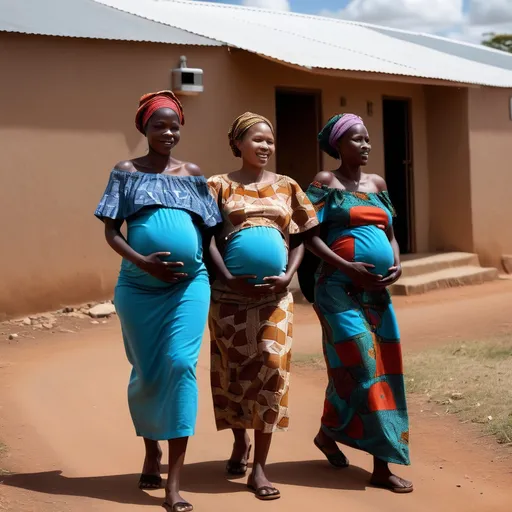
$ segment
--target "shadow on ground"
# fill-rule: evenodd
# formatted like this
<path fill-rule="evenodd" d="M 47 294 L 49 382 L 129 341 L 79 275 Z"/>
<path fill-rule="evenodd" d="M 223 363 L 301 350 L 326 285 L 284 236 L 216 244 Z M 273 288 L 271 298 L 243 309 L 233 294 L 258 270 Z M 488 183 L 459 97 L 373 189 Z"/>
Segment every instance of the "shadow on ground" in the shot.
<path fill-rule="evenodd" d="M 153 496 L 138 489 L 137 485 L 139 474 L 112 475 L 89 477 L 67 477 L 60 471 L 6 475 L 2 479 L 2 485 L 53 495 L 79 496 L 120 503 L 139 505 L 156 505 L 162 503 L 163 497 Z M 268 475 L 272 483 L 306 487 L 358 491 L 364 491 L 370 476 L 368 472 L 357 467 L 351 467 L 339 470 L 332 468 L 322 461 L 300 461 L 268 464 Z M 182 478 L 182 490 L 190 493 L 227 494 L 246 491 L 245 480 L 228 480 L 224 471 L 226 461 L 211 461 L 186 465 Z M 163 472 L 168 469 L 164 465 Z"/>

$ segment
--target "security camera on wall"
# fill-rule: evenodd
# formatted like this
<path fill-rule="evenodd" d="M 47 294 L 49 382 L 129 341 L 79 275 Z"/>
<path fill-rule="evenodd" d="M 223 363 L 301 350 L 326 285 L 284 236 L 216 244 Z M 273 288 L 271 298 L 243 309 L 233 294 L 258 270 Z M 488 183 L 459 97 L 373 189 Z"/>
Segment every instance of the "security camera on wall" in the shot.
<path fill-rule="evenodd" d="M 187 68 L 187 60 L 185 56 L 180 57 L 180 67 L 172 70 L 172 83 L 171 87 L 174 92 L 179 95 L 196 95 L 201 93 L 204 91 L 203 80 L 203 70 L 196 68 Z"/>

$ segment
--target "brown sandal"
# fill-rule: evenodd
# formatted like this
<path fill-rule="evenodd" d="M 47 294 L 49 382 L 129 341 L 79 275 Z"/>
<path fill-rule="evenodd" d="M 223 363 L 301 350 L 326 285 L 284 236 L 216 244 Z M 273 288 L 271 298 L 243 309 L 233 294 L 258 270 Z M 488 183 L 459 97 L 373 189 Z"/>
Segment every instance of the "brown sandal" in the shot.
<path fill-rule="evenodd" d="M 248 467 L 252 446 L 253 445 L 249 445 L 246 457 L 240 461 L 228 460 L 226 466 L 226 471 L 229 475 L 238 476 L 243 476 L 247 473 Z"/>
<path fill-rule="evenodd" d="M 404 494 L 413 492 L 414 488 L 411 482 L 411 486 L 400 486 L 394 485 L 390 481 L 384 482 L 379 482 L 371 478 L 370 484 L 375 487 L 388 490 L 395 493 Z M 404 483 L 406 481 L 399 477 L 394 477 Z"/>
<path fill-rule="evenodd" d="M 264 486 L 257 488 L 251 484 L 248 483 L 247 486 L 255 495 L 259 499 L 263 501 L 267 501 L 279 499 L 281 496 L 280 491 L 276 488 L 272 486 Z"/>
<path fill-rule="evenodd" d="M 164 502 L 162 506 L 169 512 L 189 512 L 193 511 L 193 507 L 190 503 L 184 502 L 178 502 L 171 506 L 168 502 Z"/>
<path fill-rule="evenodd" d="M 162 478 L 160 475 L 146 474 L 142 473 L 140 476 L 138 487 L 142 490 L 154 490 L 162 488 Z"/>

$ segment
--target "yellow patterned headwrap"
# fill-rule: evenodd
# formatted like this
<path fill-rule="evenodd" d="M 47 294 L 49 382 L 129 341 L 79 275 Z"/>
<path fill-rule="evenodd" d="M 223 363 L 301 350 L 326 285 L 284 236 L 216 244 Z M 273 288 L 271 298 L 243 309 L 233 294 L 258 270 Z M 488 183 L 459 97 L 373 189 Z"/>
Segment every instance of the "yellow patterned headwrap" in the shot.
<path fill-rule="evenodd" d="M 272 131 L 273 134 L 275 134 L 273 125 L 268 119 L 260 115 L 249 112 L 246 112 L 235 119 L 228 133 L 229 141 L 231 149 L 235 157 L 241 157 L 241 153 L 235 142 L 241 140 L 248 129 L 257 124 L 264 123 L 268 125 Z"/>

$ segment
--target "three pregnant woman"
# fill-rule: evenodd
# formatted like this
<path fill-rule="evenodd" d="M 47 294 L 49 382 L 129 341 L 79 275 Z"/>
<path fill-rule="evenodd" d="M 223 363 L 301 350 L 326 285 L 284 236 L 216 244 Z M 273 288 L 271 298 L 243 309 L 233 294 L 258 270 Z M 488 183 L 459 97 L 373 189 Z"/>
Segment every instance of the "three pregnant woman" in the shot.
<path fill-rule="evenodd" d="M 319 259 L 315 263 L 307 256 L 299 275 L 305 295 L 312 300 L 323 328 L 323 347 L 329 377 L 320 429 L 314 441 L 333 466 L 346 467 L 349 461 L 337 446 L 337 442 L 366 451 L 374 457 L 373 485 L 401 493 L 412 492 L 412 484 L 391 473 L 387 463 L 409 464 L 409 431 L 399 331 L 390 296 L 386 288 L 401 276 L 399 249 L 394 236 L 392 224 L 394 210 L 389 198 L 385 181 L 379 176 L 365 173 L 360 169 L 367 164 L 371 146 L 368 132 L 361 118 L 351 113 L 332 117 L 319 135 L 320 148 L 334 158 L 342 159 L 340 167 L 333 172 L 320 172 L 307 190 L 307 195 L 314 204 L 320 224 L 306 244 Z M 313 287 L 309 277 L 317 269 Z"/>
<path fill-rule="evenodd" d="M 123 259 L 115 293 L 115 304 L 121 323 L 127 357 L 133 367 L 128 389 L 129 407 L 137 435 L 144 438 L 146 455 L 139 485 L 145 490 L 161 487 L 160 462 L 162 454 L 158 440 L 169 440 L 169 472 L 164 506 L 173 512 L 185 512 L 193 509 L 179 494 L 180 477 L 189 435 L 193 435 L 196 421 L 198 392 L 196 380 L 196 364 L 209 307 L 210 289 L 209 280 L 202 256 L 202 243 L 209 230 L 221 221 L 219 210 L 208 190 L 207 182 L 196 165 L 176 160 L 170 153 L 180 140 L 180 126 L 185 123 L 182 105 L 171 91 L 163 91 L 142 96 L 136 116 L 136 128 L 147 137 L 148 155 L 118 163 L 113 169 L 104 195 L 95 213 L 105 224 L 105 236 L 108 243 Z M 120 231 L 124 221 L 127 225 L 127 239 Z"/>
<path fill-rule="evenodd" d="M 217 278 L 213 284 L 209 324 L 211 336 L 211 381 L 216 425 L 219 430 L 232 429 L 234 436 L 234 447 L 226 468 L 229 474 L 242 475 L 246 474 L 251 445 L 247 430 L 255 430 L 254 463 L 247 485 L 259 499 L 270 500 L 281 497 L 279 491 L 267 480 L 265 466 L 273 432 L 286 430 L 289 422 L 288 399 L 293 313 L 293 299 L 288 286 L 301 261 L 304 251 L 301 235 L 318 224 L 313 206 L 295 181 L 287 177 L 268 172 L 266 168 L 275 148 L 274 130 L 270 121 L 256 114 L 246 113 L 235 120 L 228 135 L 234 156 L 242 158 L 242 167 L 235 172 L 210 178 L 209 183 L 223 216 L 222 229 L 212 241 L 210 253 Z"/>

